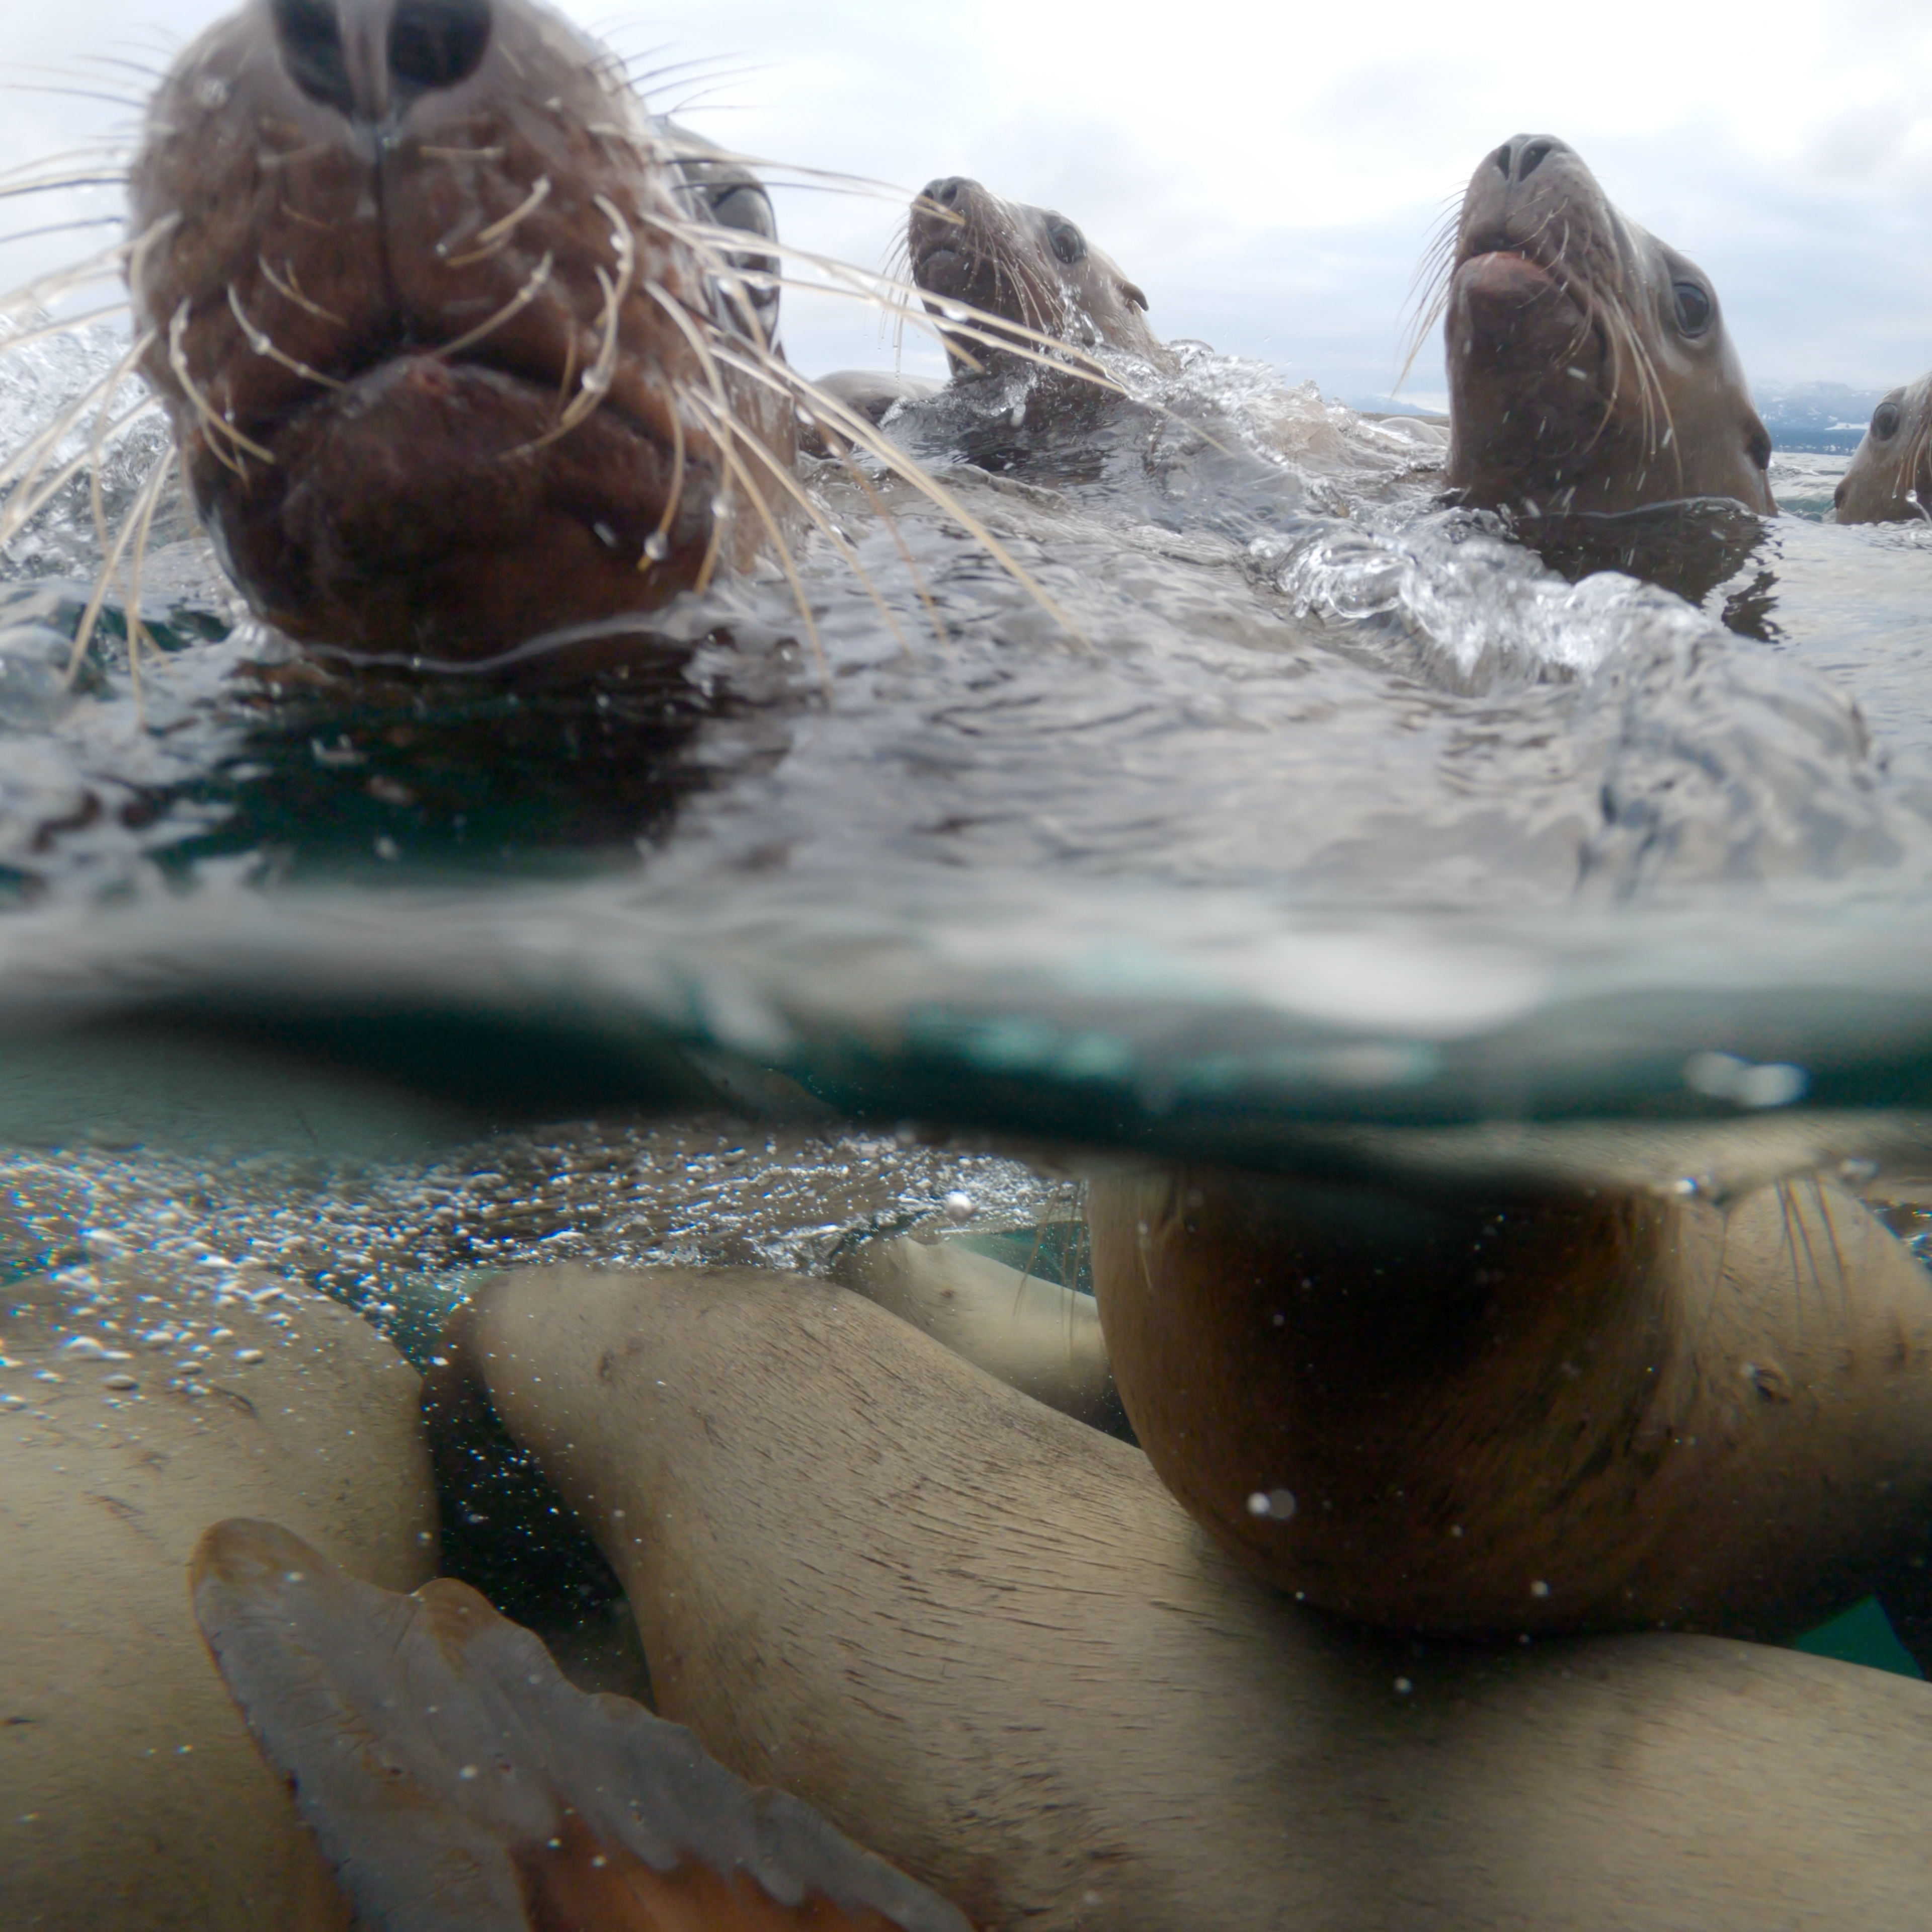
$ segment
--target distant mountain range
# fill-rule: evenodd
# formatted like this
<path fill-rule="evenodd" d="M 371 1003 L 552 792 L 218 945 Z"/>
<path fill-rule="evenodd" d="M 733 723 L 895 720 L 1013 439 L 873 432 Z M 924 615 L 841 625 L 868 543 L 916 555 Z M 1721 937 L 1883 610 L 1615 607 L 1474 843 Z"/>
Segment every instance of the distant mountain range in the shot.
<path fill-rule="evenodd" d="M 1874 410 L 1888 391 L 1859 388 L 1841 383 L 1818 382 L 1768 386 L 1756 391 L 1754 399 L 1776 448 L 1797 450 L 1849 451 L 1858 446 Z"/>
<path fill-rule="evenodd" d="M 1876 406 L 1887 392 L 1835 382 L 1816 382 L 1766 386 L 1754 393 L 1756 405 L 1777 448 L 1847 452 L 1856 447 Z M 1408 398 L 1349 398 L 1352 406 L 1380 413 L 1424 413 L 1427 407 Z"/>

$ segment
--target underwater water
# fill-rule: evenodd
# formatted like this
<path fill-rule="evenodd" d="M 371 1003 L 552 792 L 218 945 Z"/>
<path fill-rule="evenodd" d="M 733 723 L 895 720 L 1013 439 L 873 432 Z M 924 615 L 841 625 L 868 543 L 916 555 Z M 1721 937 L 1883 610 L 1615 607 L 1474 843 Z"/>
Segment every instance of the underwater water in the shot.
<path fill-rule="evenodd" d="M 152 417 L 101 455 L 80 421 L 60 456 L 77 467 L 0 554 L 0 1427 L 35 1465 L 262 1408 L 338 1350 L 341 1310 L 433 1379 L 452 1359 L 451 1318 L 529 1270 L 775 1269 L 850 1288 L 981 1362 L 952 1316 L 980 1295 L 1046 1383 L 1074 1374 L 1103 1259 L 1089 1212 L 1125 1174 L 1226 1173 L 1305 1190 L 1307 1226 L 1420 1282 L 1454 1249 L 1456 1310 L 1490 1279 L 1483 1241 L 1505 1220 L 1594 1214 L 1600 1197 L 1737 1226 L 1749 1200 L 1783 1202 L 1787 1234 L 1739 1289 L 1759 1329 L 1694 1358 L 1700 1379 L 1781 1414 L 1803 1361 L 1883 1354 L 1849 1312 L 1866 1286 L 1847 1228 L 1868 1230 L 1915 1376 L 1932 1327 L 1932 719 L 1926 701 L 1932 532 L 1823 523 L 1842 458 L 1778 456 L 1775 519 L 1713 503 L 1529 529 L 1442 505 L 1433 432 L 1364 417 L 1238 361 L 1191 350 L 1172 376 L 1126 368 L 1119 397 L 997 380 L 903 410 L 886 427 L 951 493 L 943 509 L 884 473 L 806 465 L 823 527 L 796 535 L 806 611 L 776 566 L 678 602 L 641 624 L 628 662 L 586 667 L 562 639 L 500 674 L 305 658 L 247 615 L 178 500 L 164 496 L 139 568 L 96 598 L 100 568 L 159 445 Z M 686 1666 L 646 1614 L 640 1650 L 611 1540 L 506 1438 L 437 1469 L 440 1521 L 409 1535 L 544 1636 L 578 1685 L 651 1696 Z M 1932 1611 L 1909 1587 L 1932 1544 L 1924 1511 L 1836 1558 L 1802 1619 L 1652 1616 L 1916 1675 Z M 116 365 L 122 346 L 85 333 L 0 358 L 7 447 Z M 1912 1383 L 1886 1456 L 1868 1488 L 1932 1492 L 1932 1400 Z M 1435 1346 L 1438 1316 L 1360 1282 L 1342 1294 L 1379 1351 Z M 1437 1655 L 1406 1636 L 1372 1670 L 1406 1699 Z M 1080 1416 L 1131 1441 L 1112 1387 Z M 1300 1507 L 1256 1475 L 1255 1517 Z M 921 1408 L 910 1369 L 877 1409 Z M 981 1365 L 1030 1389 L 996 1348 Z"/>

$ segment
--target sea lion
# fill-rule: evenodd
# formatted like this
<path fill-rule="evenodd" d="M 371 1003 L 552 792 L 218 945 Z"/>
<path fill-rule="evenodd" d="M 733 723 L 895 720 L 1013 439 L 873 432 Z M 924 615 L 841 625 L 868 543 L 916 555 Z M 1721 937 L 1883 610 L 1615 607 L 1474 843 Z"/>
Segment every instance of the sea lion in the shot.
<path fill-rule="evenodd" d="M 435 1516 L 415 1372 L 367 1324 L 337 1304 L 258 1278 L 228 1290 L 205 1268 L 178 1280 L 145 1264 L 119 1274 L 90 1299 L 47 1279 L 11 1282 L 0 1329 L 6 1447 L 0 1456 L 0 1624 L 6 1631 L 0 1747 L 0 1924 L 107 1932 L 344 1932 L 349 1916 L 277 1775 L 262 1763 L 203 1648 L 187 1600 L 186 1564 L 211 1516 L 272 1513 L 332 1555 L 392 1588 L 412 1588 L 434 1570 Z"/>
<path fill-rule="evenodd" d="M 1196 1166 L 1098 1174 L 1089 1189 L 1095 1288 L 1122 1402 L 1156 1468 L 1200 1522 L 1268 1580 L 1324 1607 L 1382 1624 L 1471 1633 L 1666 1626 L 1787 1640 L 1866 1595 L 1893 1554 L 1932 1534 L 1932 1279 L 1864 1203 L 1815 1168 L 1706 1190 L 1676 1136 L 1514 1135 L 1339 1136 L 1330 1155 L 1390 1163 L 1383 1172 L 1292 1179 Z"/>
<path fill-rule="evenodd" d="M 574 1690 L 534 1636 L 500 1616 L 464 1583 L 440 1577 L 406 1598 L 352 1577 L 278 1525 L 233 1519 L 212 1527 L 197 1545 L 190 1573 L 196 1616 L 226 1682 L 270 1761 L 292 1782 L 303 1815 L 364 1922 L 395 1932 L 551 1932 L 562 1928 L 639 1932 L 700 1925 L 715 1932 L 970 1932 L 956 1909 L 841 1837 L 795 1798 L 747 1786 L 706 1756 L 689 1733 L 626 1699 Z"/>
<path fill-rule="evenodd" d="M 1266 1589 L 1209 1542 L 1163 1489 L 1142 1453 L 1030 1402 L 862 1299 L 826 1284 L 748 1270 L 617 1275 L 556 1268 L 500 1279 L 458 1320 L 454 1358 L 426 1393 L 439 1400 L 473 1377 L 593 1532 L 621 1575 L 643 1633 L 658 1706 L 740 1775 L 788 1790 L 988 1926 L 1171 1932 L 1300 1926 L 1372 1932 L 1534 1926 L 1591 1932 L 1639 1925 L 1752 1932 L 1774 1922 L 1918 1928 L 1932 1874 L 1922 1798 L 1932 1780 L 1932 1688 L 1825 1660 L 1712 1639 L 1652 1635 L 1501 1647 L 1424 1646 L 1346 1629 Z"/>
<path fill-rule="evenodd" d="M 1888 393 L 1876 406 L 1868 427 L 1834 494 L 1834 520 L 1843 524 L 1926 520 L 1932 517 L 1932 374 Z"/>
<path fill-rule="evenodd" d="M 1466 503 L 1532 516 L 1626 512 L 1641 506 L 1701 496 L 1730 497 L 1763 514 L 1776 510 L 1766 478 L 1771 440 L 1754 406 L 1710 278 L 1686 257 L 1628 220 L 1613 206 L 1575 151 L 1550 135 L 1517 135 L 1485 157 L 1472 177 L 1447 247 L 1442 290 L 1424 317 L 1443 314 L 1452 427 L 1447 481 Z"/>
<path fill-rule="evenodd" d="M 1118 1428 L 1121 1418 L 1094 1298 L 947 1240 L 926 1241 L 901 1236 L 862 1242 L 840 1255 L 832 1276 L 899 1316 L 997 1378 L 1061 1412 L 1100 1427 Z"/>
<path fill-rule="evenodd" d="M 983 370 L 989 354 L 1020 352 L 1035 358 L 1053 341 L 1089 351 L 1105 347 L 1166 368 L 1173 358 L 1144 320 L 1149 305 L 1146 295 L 1071 221 L 1057 212 L 1004 199 L 968 177 L 934 179 L 914 199 L 908 219 L 904 244 L 912 278 L 937 322 L 955 378 Z M 1010 335 L 1000 328 L 1001 321 L 1016 326 Z M 962 317 L 962 304 L 977 313 Z"/>
<path fill-rule="evenodd" d="M 710 224 L 762 234 L 754 182 L 650 118 L 603 50 L 533 0 L 249 0 L 180 56 L 152 100 L 129 184 L 133 231 L 126 268 L 148 380 L 165 401 L 195 502 L 230 571 L 261 616 L 300 642 L 431 659 L 486 659 L 542 634 L 615 623 L 754 555 L 777 536 L 793 458 L 793 401 L 771 341 L 769 294 L 743 278 L 762 257 L 722 246 Z"/>

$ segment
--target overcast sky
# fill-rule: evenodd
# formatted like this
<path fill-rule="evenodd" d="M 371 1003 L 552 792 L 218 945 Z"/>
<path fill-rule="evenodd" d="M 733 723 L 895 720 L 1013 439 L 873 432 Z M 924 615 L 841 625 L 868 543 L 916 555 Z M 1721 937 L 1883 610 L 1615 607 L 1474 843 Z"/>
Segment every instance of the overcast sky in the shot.
<path fill-rule="evenodd" d="M 1156 328 L 1258 357 L 1345 398 L 1386 394 L 1400 364 L 1404 302 L 1432 225 L 1485 152 L 1514 131 L 1553 131 L 1577 146 L 1626 212 L 1698 260 L 1713 276 L 1755 383 L 1830 380 L 1885 388 L 1932 367 L 1932 8 L 1923 0 L 1804 0 L 1780 5 L 1652 0 L 1537 11 L 1388 0 L 1310 7 L 1198 0 L 1157 12 L 1136 3 L 1121 31 L 1096 32 L 1099 0 L 722 0 L 682 13 L 613 12 L 605 0 L 574 0 L 567 10 L 644 65 L 696 60 L 701 80 L 666 76 L 650 96 L 715 139 L 789 162 L 915 187 L 938 174 L 971 173 L 1006 196 L 1058 207 L 1147 289 Z M 0 47 L 16 82 L 139 90 L 139 79 L 103 60 L 152 63 L 220 10 L 196 0 L 0 0 Z M 787 236 L 871 267 L 883 262 L 904 203 L 858 193 L 788 193 L 780 212 Z M 0 164 L 16 167 L 131 118 L 107 104 L 28 91 L 12 95 L 0 123 Z M 874 322 L 832 303 L 789 302 L 785 333 L 794 358 L 809 370 L 892 364 Z M 6 284 L 73 251 L 65 239 L 0 250 Z M 1439 350 L 1430 344 L 1406 392 L 1423 401 L 1441 388 Z M 34 226 L 52 212 L 16 202 L 6 234 Z M 909 344 L 904 367 L 933 366 Z"/>

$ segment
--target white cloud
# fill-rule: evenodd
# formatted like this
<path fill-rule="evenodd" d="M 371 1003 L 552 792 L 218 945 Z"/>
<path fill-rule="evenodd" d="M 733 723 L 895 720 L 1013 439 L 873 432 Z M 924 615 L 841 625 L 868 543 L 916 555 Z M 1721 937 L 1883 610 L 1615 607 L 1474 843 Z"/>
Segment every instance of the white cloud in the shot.
<path fill-rule="evenodd" d="M 1754 1 L 1635 0 L 1522 19 L 1408 0 L 1294 10 L 1255 0 L 1195 0 L 1159 15 L 1133 8 L 1110 20 L 1087 0 L 724 0 L 688 14 L 610 19 L 607 0 L 574 9 L 628 52 L 715 61 L 726 77 L 687 117 L 712 136 L 799 163 L 916 187 L 936 174 L 970 172 L 1009 196 L 1058 205 L 1148 288 L 1161 328 L 1270 358 L 1347 393 L 1377 393 L 1399 361 L 1402 303 L 1436 212 L 1490 148 L 1514 131 L 1548 129 L 1578 146 L 1625 210 L 1701 260 L 1717 280 L 1748 365 L 1760 379 L 1902 382 L 1932 362 L 1932 217 L 1919 192 L 1932 142 L 1932 27 L 1918 0 L 1805 0 L 1768 14 Z M 162 38 L 183 38 L 215 10 L 185 0 L 94 0 L 67 14 L 35 0 L 0 0 L 0 36 L 22 80 L 30 61 L 69 68 L 103 55 L 149 58 Z M 784 195 L 788 235 L 870 266 L 883 260 L 903 203 L 820 188 Z M 0 142 L 8 164 L 55 152 L 117 116 L 104 104 L 16 94 Z M 794 305 L 788 326 L 795 355 L 810 368 L 890 360 L 871 320 Z M 0 272 L 56 260 L 71 242 L 8 250 Z M 671 76 L 653 104 L 676 106 L 706 80 Z M 1414 380 L 1439 388 L 1428 358 Z"/>

